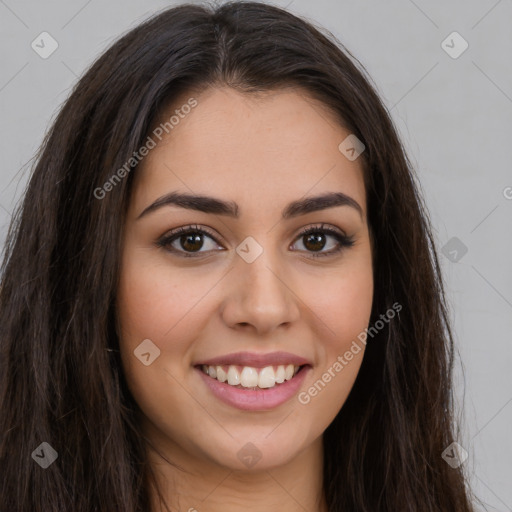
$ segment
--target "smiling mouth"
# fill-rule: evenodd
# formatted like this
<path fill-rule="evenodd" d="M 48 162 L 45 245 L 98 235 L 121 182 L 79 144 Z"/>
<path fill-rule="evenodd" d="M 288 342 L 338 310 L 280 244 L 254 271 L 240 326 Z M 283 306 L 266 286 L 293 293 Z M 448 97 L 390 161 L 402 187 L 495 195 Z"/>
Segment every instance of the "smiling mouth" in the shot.
<path fill-rule="evenodd" d="M 297 365 L 290 364 L 286 365 L 268 366 L 262 368 L 258 368 L 246 366 L 226 365 L 222 366 L 218 365 L 214 366 L 202 365 L 196 367 L 211 378 L 235 388 L 248 390 L 253 390 L 268 389 L 276 387 L 294 378 L 302 369 L 309 365 Z"/>

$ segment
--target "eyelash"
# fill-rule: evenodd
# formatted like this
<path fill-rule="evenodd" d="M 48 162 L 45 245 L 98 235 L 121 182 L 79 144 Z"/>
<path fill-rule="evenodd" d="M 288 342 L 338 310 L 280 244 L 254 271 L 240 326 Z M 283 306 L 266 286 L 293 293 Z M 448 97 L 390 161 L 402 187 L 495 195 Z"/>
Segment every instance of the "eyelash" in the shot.
<path fill-rule="evenodd" d="M 213 239 L 216 243 L 220 245 L 214 234 L 207 229 L 196 225 L 191 225 L 178 228 L 160 238 L 156 243 L 157 246 L 173 253 L 177 254 L 181 257 L 201 257 L 205 252 L 200 252 L 192 253 L 175 249 L 169 247 L 172 242 L 182 236 L 188 234 L 194 234 L 199 233 L 208 236 Z M 316 253 L 312 251 L 308 251 L 313 258 L 330 256 L 337 254 L 346 248 L 350 248 L 354 245 L 355 241 L 354 237 L 345 235 L 333 229 L 325 227 L 322 225 L 305 228 L 299 233 L 296 239 L 297 241 L 304 236 L 314 233 L 320 233 L 333 236 L 337 241 L 339 245 L 336 249 L 325 252 Z"/>

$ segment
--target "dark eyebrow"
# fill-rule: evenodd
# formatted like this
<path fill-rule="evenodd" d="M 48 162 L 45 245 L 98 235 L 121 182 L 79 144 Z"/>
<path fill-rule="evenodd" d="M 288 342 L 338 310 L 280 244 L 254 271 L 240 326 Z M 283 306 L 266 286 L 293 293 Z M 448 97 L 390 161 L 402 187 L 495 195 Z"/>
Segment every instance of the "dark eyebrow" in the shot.
<path fill-rule="evenodd" d="M 239 219 L 239 206 L 234 201 L 225 201 L 207 196 L 176 192 L 172 192 L 159 198 L 153 203 L 144 209 L 142 213 L 137 217 L 137 220 L 150 213 L 166 205 L 175 205 L 183 208 L 195 210 L 211 214 L 225 215 Z M 363 211 L 361 207 L 352 197 L 340 192 L 334 192 L 316 196 L 306 197 L 302 199 L 294 201 L 288 204 L 282 213 L 282 219 L 288 219 L 293 218 L 313 212 L 329 208 L 341 206 L 348 206 L 357 210 L 361 218 L 363 218 Z"/>

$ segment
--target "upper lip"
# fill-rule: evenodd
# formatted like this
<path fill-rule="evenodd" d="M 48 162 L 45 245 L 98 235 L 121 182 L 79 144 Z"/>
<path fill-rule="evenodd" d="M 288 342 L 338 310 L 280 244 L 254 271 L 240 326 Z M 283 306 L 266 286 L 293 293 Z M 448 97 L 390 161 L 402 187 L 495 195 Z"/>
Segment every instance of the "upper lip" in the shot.
<path fill-rule="evenodd" d="M 292 364 L 297 366 L 308 365 L 312 365 L 308 360 L 295 354 L 281 351 L 264 354 L 249 352 L 240 352 L 223 355 L 199 362 L 195 365 L 219 366 L 228 365 L 234 365 L 254 367 L 263 367 L 277 365 L 285 365 Z"/>

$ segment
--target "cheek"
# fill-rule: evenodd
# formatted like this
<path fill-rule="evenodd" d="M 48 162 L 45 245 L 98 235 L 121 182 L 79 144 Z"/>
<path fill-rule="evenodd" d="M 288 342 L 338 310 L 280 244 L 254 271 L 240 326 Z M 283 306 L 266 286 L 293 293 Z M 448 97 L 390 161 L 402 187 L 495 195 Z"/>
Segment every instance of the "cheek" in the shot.
<path fill-rule="evenodd" d="M 139 343 L 146 338 L 152 339 L 158 345 L 178 352 L 184 348 L 179 341 L 190 339 L 193 333 L 191 329 L 198 329 L 200 325 L 197 321 L 198 302 L 214 284 L 213 278 L 200 270 L 194 272 L 194 278 L 190 280 L 190 270 L 174 268 L 169 265 L 155 264 L 144 257 L 144 251 L 135 251 L 124 260 L 118 295 L 118 316 L 124 338 L 130 345 Z M 172 346 L 164 341 L 173 339 Z"/>
<path fill-rule="evenodd" d="M 361 366 L 366 345 L 357 338 L 368 326 L 371 311 L 373 288 L 371 279 L 357 279 L 352 279 L 333 281 L 325 290 L 326 297 L 331 298 L 318 304 L 318 314 L 328 328 L 322 329 L 323 336 L 319 336 L 317 351 L 319 356 L 318 365 L 298 396 L 298 401 L 303 410 L 304 418 L 316 418 L 311 424 L 312 435 L 320 435 L 327 426 L 333 421 L 345 402 L 354 384 Z"/>
<path fill-rule="evenodd" d="M 179 385 L 189 368 L 186 363 L 188 351 L 201 328 L 197 321 L 197 311 L 194 307 L 207 290 L 209 281 L 194 280 L 194 284 L 201 282 L 205 289 L 201 290 L 191 286 L 186 272 L 151 260 L 146 249 L 131 248 L 126 254 L 123 263 L 118 290 L 117 311 L 120 338 L 121 358 L 128 385 L 134 397 L 146 416 L 157 422 L 168 420 L 167 411 L 162 406 L 162 402 L 170 404 L 178 410 L 186 410 L 190 399 Z M 159 354 L 147 367 L 135 356 L 134 351 L 147 338 L 160 350 Z"/>
<path fill-rule="evenodd" d="M 308 293 L 308 304 L 324 326 L 322 338 L 325 349 L 332 359 L 334 353 L 338 354 L 344 352 L 356 337 L 367 328 L 371 313 L 373 298 L 373 276 L 370 258 L 366 254 L 361 254 L 356 258 L 338 269 L 322 279 L 321 284 L 317 282 L 314 288 L 310 282 L 309 290 L 315 290 L 314 294 Z"/>
<path fill-rule="evenodd" d="M 355 381 L 363 359 L 365 348 L 360 336 L 368 326 L 372 308 L 373 294 L 373 276 L 370 257 L 359 253 L 357 261 L 347 265 L 323 281 L 323 285 L 316 294 L 310 297 L 309 305 L 320 319 L 318 335 L 318 352 L 320 356 L 319 364 L 311 378 L 298 398 L 300 404 L 308 410 L 315 410 L 315 417 L 323 419 L 315 427 L 319 429 L 332 421 L 345 402 Z"/>

